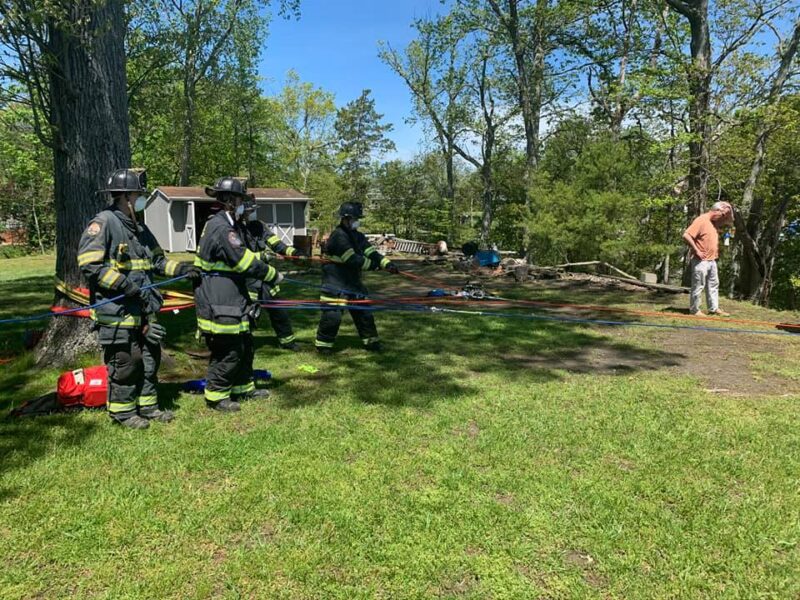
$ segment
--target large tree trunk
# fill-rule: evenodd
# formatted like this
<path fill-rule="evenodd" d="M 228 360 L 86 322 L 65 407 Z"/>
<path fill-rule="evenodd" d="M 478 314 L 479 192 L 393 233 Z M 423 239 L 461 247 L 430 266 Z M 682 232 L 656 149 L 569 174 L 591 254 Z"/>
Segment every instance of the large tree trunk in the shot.
<path fill-rule="evenodd" d="M 483 246 L 488 246 L 491 234 L 491 228 L 493 219 L 494 201 L 494 189 L 493 166 L 492 158 L 495 141 L 495 132 L 494 127 L 491 123 L 487 121 L 487 130 L 485 134 L 483 157 L 483 163 L 480 170 L 483 187 L 482 198 L 482 215 L 480 236 L 480 240 Z"/>
<path fill-rule="evenodd" d="M 710 161 L 708 144 L 709 132 L 709 117 L 712 73 L 711 48 L 708 14 L 708 0 L 666 0 L 671 7 L 686 18 L 690 25 L 691 39 L 690 43 L 691 59 L 688 78 L 689 90 L 689 126 L 691 137 L 689 144 L 689 166 L 687 226 L 695 218 L 705 211 L 708 192 L 709 165 Z M 684 265 L 683 285 L 691 285 L 690 262 L 687 258 Z"/>
<path fill-rule="evenodd" d="M 786 214 L 791 198 L 785 198 L 776 208 L 757 240 L 746 234 L 741 237 L 742 247 L 740 267 L 737 276 L 735 290 L 738 297 L 759 304 L 767 304 L 772 285 L 772 273 L 782 230 L 785 225 Z M 746 226 L 743 219 L 737 215 L 737 230 L 739 225 Z"/>
<path fill-rule="evenodd" d="M 445 164 L 446 181 L 444 193 L 445 199 L 449 207 L 449 223 L 448 240 L 450 244 L 454 246 L 457 242 L 456 238 L 458 227 L 458 217 L 455 199 L 455 182 L 454 155 L 453 144 L 449 141 L 449 137 L 446 139 L 441 135 L 440 144 Z"/>
<path fill-rule="evenodd" d="M 537 0 L 535 20 L 533 29 L 532 54 L 522 37 L 518 8 L 519 0 L 509 0 L 507 15 L 496 1 L 492 0 L 490 3 L 499 20 L 504 24 L 510 43 L 516 71 L 515 76 L 516 81 L 517 99 L 520 109 L 525 136 L 525 160 L 523 174 L 525 217 L 522 227 L 522 244 L 523 256 L 528 257 L 529 220 L 532 210 L 530 188 L 532 177 L 539 160 L 539 133 L 544 71 L 545 51 L 545 12 L 547 8 L 547 0 Z"/>
<path fill-rule="evenodd" d="M 692 136 L 689 145 L 689 156 L 690 160 L 688 184 L 689 204 L 688 202 L 687 224 L 706 210 L 710 159 L 708 146 L 711 73 L 711 53 L 706 0 L 701 0 L 698 4 L 698 14 L 690 19 L 691 27 L 691 41 L 692 63 L 689 81 L 691 99 L 689 113 L 690 129 Z M 691 284 L 690 262 L 686 260 L 683 276 L 683 284 L 687 286 Z"/>
<path fill-rule="evenodd" d="M 184 82 L 184 113 L 181 158 L 179 184 L 181 186 L 188 186 L 190 182 L 190 175 L 194 129 L 195 105 L 194 97 L 195 93 L 194 85 L 190 81 Z"/>
<path fill-rule="evenodd" d="M 480 236 L 481 246 L 488 246 L 490 236 L 493 217 L 494 192 L 493 185 L 493 180 L 491 170 L 491 165 L 485 163 L 481 171 L 481 177 L 483 185 L 482 198 L 482 214 Z"/>
<path fill-rule="evenodd" d="M 95 0 L 81 0 L 71 5 L 69 30 L 54 25 L 51 30 L 51 47 L 55 63 L 51 65 L 50 82 L 52 105 L 52 123 L 55 139 L 54 162 L 54 185 L 56 216 L 57 246 L 56 276 L 72 287 L 81 284 L 77 258 L 77 248 L 80 237 L 88 222 L 104 204 L 104 198 L 96 194 L 112 170 L 129 166 L 130 158 L 124 40 L 125 28 L 124 1 L 110 0 L 100 3 Z M 78 354 L 97 347 L 88 319 L 64 317 L 52 319 L 37 352 L 37 363 L 51 366 L 71 363 Z M 64 298 L 56 298 L 58 305 L 65 305 Z"/>

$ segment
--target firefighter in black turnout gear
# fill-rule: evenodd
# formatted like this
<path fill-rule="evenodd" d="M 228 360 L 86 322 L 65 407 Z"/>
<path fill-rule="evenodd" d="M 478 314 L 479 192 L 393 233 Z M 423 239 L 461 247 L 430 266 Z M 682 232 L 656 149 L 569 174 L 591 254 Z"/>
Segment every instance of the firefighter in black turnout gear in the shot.
<path fill-rule="evenodd" d="M 248 248 L 257 254 L 264 262 L 268 262 L 267 250 L 286 257 L 306 258 L 305 253 L 283 242 L 267 224 L 257 218 L 255 197 L 251 194 L 250 201 L 246 207 L 246 218 L 243 238 Z M 289 311 L 283 308 L 271 307 L 266 307 L 266 311 L 270 320 L 271 325 L 278 339 L 279 346 L 283 349 L 293 351 L 300 350 L 292 327 Z M 260 279 L 248 278 L 247 285 L 251 301 L 262 303 L 277 299 L 280 292 L 280 286 L 270 284 Z"/>
<path fill-rule="evenodd" d="M 209 408 L 225 412 L 240 411 L 239 401 L 257 395 L 266 395 L 266 390 L 256 390 L 252 377 L 253 347 L 251 328 L 260 306 L 250 300 L 246 280 L 250 278 L 265 282 L 270 285 L 278 285 L 283 277 L 274 267 L 263 262 L 255 252 L 246 247 L 242 239 L 242 227 L 239 223 L 243 218 L 248 197 L 243 182 L 231 177 L 224 177 L 217 180 L 214 187 L 206 187 L 206 194 L 217 199 L 223 209 L 207 220 L 198 246 L 194 264 L 204 272 L 201 281 L 195 292 L 195 299 L 198 327 L 204 336 L 211 355 L 206 379 L 205 398 Z"/>
<path fill-rule="evenodd" d="M 362 281 L 362 271 L 384 269 L 393 274 L 399 273 L 397 266 L 377 251 L 358 230 L 363 212 L 361 202 L 346 202 L 339 207 L 340 224 L 331 234 L 323 250 L 330 262 L 324 264 L 322 268 L 322 292 L 320 298 L 327 306 L 323 307 L 314 345 L 321 354 L 331 354 L 340 325 L 344 308 L 335 308 L 335 305 L 346 306 L 348 300 L 366 299 L 368 292 Z M 372 312 L 350 308 L 350 313 L 359 334 L 366 349 L 372 351 L 379 351 L 381 346 Z"/>
<path fill-rule="evenodd" d="M 161 295 L 155 288 L 141 289 L 153 283 L 153 273 L 170 277 L 184 274 L 199 280 L 200 272 L 189 263 L 181 263 L 167 259 L 149 229 L 137 220 L 136 213 L 145 208 L 146 174 L 127 169 L 120 169 L 112 173 L 103 192 L 110 193 L 114 203 L 92 219 L 80 240 L 77 261 L 89 287 L 91 305 L 125 294 L 123 298 L 105 303 L 91 311 L 108 371 L 109 391 L 107 406 L 109 414 L 114 421 L 130 428 L 146 429 L 150 420 L 165 422 L 173 420 L 172 412 L 159 409 L 157 402 L 157 375 L 161 358 L 161 341 L 167 332 L 155 319 L 163 303 Z"/>

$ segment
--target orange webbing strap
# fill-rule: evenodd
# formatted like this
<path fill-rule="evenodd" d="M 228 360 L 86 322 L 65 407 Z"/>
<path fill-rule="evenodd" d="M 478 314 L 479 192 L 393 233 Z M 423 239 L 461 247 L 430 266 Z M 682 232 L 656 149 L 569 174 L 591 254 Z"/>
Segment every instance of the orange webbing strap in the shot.
<path fill-rule="evenodd" d="M 180 308 L 185 308 L 193 306 L 195 297 L 191 294 L 174 290 L 163 290 L 162 294 L 164 298 L 164 302 L 161 311 L 167 311 Z M 55 287 L 58 291 L 78 305 L 89 306 L 89 292 L 84 288 L 77 288 L 70 286 L 56 276 L 55 281 Z"/>
<path fill-rule="evenodd" d="M 89 296 L 88 291 L 83 288 L 74 288 L 67 285 L 64 281 L 57 277 L 54 278 L 55 284 L 55 289 L 79 305 L 89 305 Z"/>

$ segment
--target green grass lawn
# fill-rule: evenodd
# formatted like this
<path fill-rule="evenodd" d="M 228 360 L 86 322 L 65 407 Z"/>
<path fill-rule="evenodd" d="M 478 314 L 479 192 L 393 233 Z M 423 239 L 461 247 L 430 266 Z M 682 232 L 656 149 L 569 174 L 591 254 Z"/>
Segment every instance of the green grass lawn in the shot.
<path fill-rule="evenodd" d="M 195 349 L 192 311 L 164 317 L 172 360 L 164 371 L 161 402 L 176 409 L 177 421 L 136 433 L 111 426 L 104 412 L 0 420 L 0 598 L 797 598 L 800 594 L 800 395 L 800 343 L 791 338 L 595 327 L 561 323 L 462 316 L 380 313 L 376 319 L 387 350 L 378 356 L 364 353 L 347 316 L 334 357 L 319 357 L 310 348 L 318 314 L 293 312 L 304 352 L 278 353 L 272 333 L 261 327 L 255 366 L 273 371 L 272 398 L 246 404 L 238 415 L 220 415 L 206 410 L 200 397 L 181 393 L 180 381 L 203 376 L 205 363 L 184 353 Z M 0 261 L 0 318 L 37 312 L 49 305 L 52 261 Z M 25 354 L 0 368 L 0 407 L 8 408 L 53 387 L 57 370 L 37 370 Z M 619 305 L 668 311 L 686 298 L 540 288 L 502 290 L 505 295 Z M 780 322 L 788 316 L 732 302 L 724 305 L 738 315 Z M 372 287 L 385 293 L 406 280 L 378 273 L 368 277 Z M 0 330 L 5 349 L 18 353 L 24 328 Z M 731 393 L 709 392 L 721 359 L 735 367 L 718 374 Z M 313 296 L 313 290 L 285 285 L 286 297 Z"/>

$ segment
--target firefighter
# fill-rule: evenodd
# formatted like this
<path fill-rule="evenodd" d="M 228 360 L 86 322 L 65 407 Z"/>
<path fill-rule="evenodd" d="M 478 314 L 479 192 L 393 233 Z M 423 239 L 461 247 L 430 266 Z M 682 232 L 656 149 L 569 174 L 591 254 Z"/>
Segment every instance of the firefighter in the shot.
<path fill-rule="evenodd" d="M 244 240 L 249 249 L 258 254 L 264 262 L 268 262 L 267 249 L 277 254 L 288 257 L 305 258 L 306 254 L 295 248 L 284 243 L 267 224 L 257 218 L 255 197 L 251 194 L 250 201 L 246 207 L 246 215 L 245 228 L 243 235 Z M 293 330 L 288 310 L 275 307 L 268 307 L 266 311 L 269 317 L 271 325 L 278 339 L 279 347 L 283 349 L 295 352 L 299 350 Z M 281 287 L 277 285 L 271 285 L 259 279 L 249 278 L 247 282 L 248 289 L 251 300 L 261 303 L 277 298 Z"/>
<path fill-rule="evenodd" d="M 235 412 L 240 410 L 240 400 L 266 394 L 266 390 L 257 390 L 252 379 L 253 342 L 251 332 L 251 324 L 257 317 L 259 305 L 250 301 L 246 280 L 250 277 L 274 286 L 279 284 L 283 277 L 274 267 L 265 263 L 243 243 L 239 222 L 243 218 L 248 197 L 243 182 L 232 177 L 224 177 L 217 180 L 214 186 L 205 188 L 206 194 L 216 199 L 221 208 L 217 214 L 209 218 L 202 233 L 194 263 L 205 274 L 195 292 L 198 328 L 204 336 L 211 354 L 206 381 L 205 398 L 208 407 L 221 412 Z"/>
<path fill-rule="evenodd" d="M 157 402 L 157 375 L 161 359 L 161 342 L 167 331 L 155 320 L 163 302 L 161 295 L 155 288 L 141 289 L 153 283 L 152 273 L 168 276 L 187 275 L 192 279 L 199 279 L 201 273 L 190 263 L 182 263 L 167 259 L 149 229 L 137 219 L 136 213 L 143 210 L 146 202 L 146 174 L 129 169 L 119 169 L 109 175 L 106 188 L 99 191 L 111 194 L 112 204 L 94 217 L 80 239 L 78 254 L 78 264 L 89 286 L 91 304 L 106 301 L 124 294 L 123 298 L 104 303 L 91 311 L 108 372 L 109 394 L 107 405 L 109 414 L 114 422 L 133 429 L 147 429 L 151 420 L 169 423 L 174 417 L 173 412 L 159 409 Z"/>
<path fill-rule="evenodd" d="M 325 303 L 344 306 L 348 300 L 366 299 L 368 292 L 362 281 L 362 271 L 384 269 L 393 274 L 400 272 L 396 265 L 377 251 L 358 230 L 360 224 L 359 220 L 363 215 L 362 204 L 357 202 L 346 202 L 339 207 L 340 224 L 331 234 L 325 246 L 324 251 L 330 261 L 322 266 L 322 292 L 320 299 Z M 331 354 L 341 321 L 343 310 L 324 306 L 316 335 L 315 346 L 321 354 Z M 350 309 L 350 313 L 359 334 L 366 349 L 370 351 L 381 351 L 381 346 L 373 316 L 370 311 Z"/>

